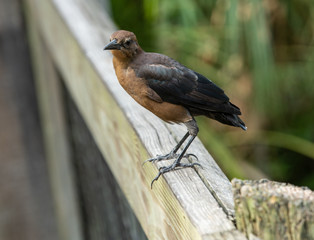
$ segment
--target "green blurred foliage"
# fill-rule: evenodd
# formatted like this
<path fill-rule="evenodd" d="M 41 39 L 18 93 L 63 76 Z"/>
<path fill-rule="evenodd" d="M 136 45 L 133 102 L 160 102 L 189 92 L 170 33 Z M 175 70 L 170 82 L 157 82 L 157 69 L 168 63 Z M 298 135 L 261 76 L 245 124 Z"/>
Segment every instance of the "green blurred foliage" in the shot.
<path fill-rule="evenodd" d="M 249 128 L 247 132 L 219 124 L 204 118 L 197 118 L 201 129 L 199 136 L 215 159 L 229 177 L 248 178 L 266 177 L 299 185 L 306 185 L 314 189 L 314 72 L 314 1 L 304 0 L 210 0 L 111 0 L 113 16 L 119 28 L 132 31 L 136 34 L 141 45 L 147 51 L 156 51 L 167 55 L 208 77 L 224 89 L 232 101 L 242 109 L 243 119 Z"/>

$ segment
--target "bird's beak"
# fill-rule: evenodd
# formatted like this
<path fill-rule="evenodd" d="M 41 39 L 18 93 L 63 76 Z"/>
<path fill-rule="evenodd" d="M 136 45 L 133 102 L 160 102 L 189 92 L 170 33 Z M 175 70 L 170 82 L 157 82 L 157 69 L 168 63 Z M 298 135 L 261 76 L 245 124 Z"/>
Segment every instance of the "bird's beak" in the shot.
<path fill-rule="evenodd" d="M 105 46 L 103 50 L 120 50 L 121 46 L 118 42 L 117 44 L 117 40 L 115 39 L 113 40 Z"/>

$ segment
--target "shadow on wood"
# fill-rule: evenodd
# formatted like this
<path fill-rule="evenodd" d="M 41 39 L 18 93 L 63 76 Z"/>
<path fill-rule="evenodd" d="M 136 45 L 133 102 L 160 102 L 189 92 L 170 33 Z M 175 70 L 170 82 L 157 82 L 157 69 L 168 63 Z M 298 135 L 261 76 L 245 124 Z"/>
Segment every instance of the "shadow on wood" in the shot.
<path fill-rule="evenodd" d="M 78 190 L 83 222 L 83 229 L 86 239 L 147 239 L 133 212 L 115 179 L 107 165 L 94 140 L 67 91 L 66 92 L 67 113 L 69 120 L 69 137 L 73 147 L 73 163 L 75 167 L 76 183 Z"/>
<path fill-rule="evenodd" d="M 0 239 L 11 240 L 23 239 L 28 240 L 38 239 L 57 240 L 58 236 L 47 166 L 43 145 L 33 78 L 31 70 L 29 50 L 23 18 L 21 1 L 15 0 L 0 0 Z"/>

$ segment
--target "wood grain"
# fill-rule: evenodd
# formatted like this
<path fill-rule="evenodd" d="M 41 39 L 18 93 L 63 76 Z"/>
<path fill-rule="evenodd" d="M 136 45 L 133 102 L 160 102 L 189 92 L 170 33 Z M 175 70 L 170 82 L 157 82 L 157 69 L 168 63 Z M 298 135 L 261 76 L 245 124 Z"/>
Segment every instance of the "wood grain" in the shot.
<path fill-rule="evenodd" d="M 75 169 L 76 181 L 79 194 L 80 204 L 85 238 L 89 240 L 118 239 L 127 239 L 146 240 L 147 238 L 130 206 L 105 161 L 85 123 L 78 111 L 69 94 L 65 90 L 65 101 L 67 106 L 66 111 L 69 122 L 69 133 L 73 148 L 73 161 Z"/>
<path fill-rule="evenodd" d="M 27 6 L 26 12 L 27 16 L 30 37 L 34 71 L 36 81 L 37 95 L 39 101 L 39 105 L 45 145 L 45 149 L 48 162 L 49 174 L 51 182 L 57 218 L 58 231 L 61 239 L 78 240 L 83 239 L 81 220 L 78 206 L 77 197 L 73 174 L 73 168 L 71 164 L 71 159 L 64 115 L 64 107 L 60 85 L 61 83 L 57 72 L 52 61 L 45 44 L 42 39 L 36 25 L 37 20 L 34 16 L 30 8 L 32 6 Z"/>
<path fill-rule="evenodd" d="M 230 183 L 214 161 L 197 139 L 191 146 L 190 151 L 198 155 L 199 160 L 203 165 L 205 169 L 184 169 L 168 173 L 161 177 L 151 191 L 150 183 L 157 173 L 157 167 L 169 164 L 169 162 L 142 165 L 143 161 L 152 156 L 169 152 L 186 130 L 176 126 L 167 125 L 155 116 L 137 104 L 131 97 L 127 95 L 118 83 L 113 71 L 111 54 L 102 51 L 115 27 L 107 15 L 94 3 L 81 0 L 55 1 L 27 0 L 28 8 L 31 13 L 36 19 L 40 19 L 37 24 L 58 69 L 61 73 L 68 89 L 112 172 L 129 202 L 149 239 L 205 239 L 212 235 L 217 239 L 226 239 L 221 233 L 228 231 L 234 231 L 238 234 L 230 234 L 230 239 L 246 239 L 243 235 L 236 231 L 232 222 L 226 214 L 232 215 L 233 203 Z"/>

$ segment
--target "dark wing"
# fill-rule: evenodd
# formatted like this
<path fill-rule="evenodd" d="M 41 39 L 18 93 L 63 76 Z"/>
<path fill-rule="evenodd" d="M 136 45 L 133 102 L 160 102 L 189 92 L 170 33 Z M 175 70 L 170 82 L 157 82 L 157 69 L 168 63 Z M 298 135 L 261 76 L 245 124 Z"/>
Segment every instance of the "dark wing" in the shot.
<path fill-rule="evenodd" d="M 143 78 L 147 81 L 149 87 L 157 93 L 163 101 L 185 106 L 197 115 L 200 114 L 204 114 L 208 111 L 213 112 L 220 112 L 241 115 L 240 109 L 229 102 L 229 98 L 225 95 L 224 91 L 217 86 L 212 82 L 203 76 L 183 66 L 169 58 L 169 64 L 143 64 L 137 71 L 137 76 Z"/>

